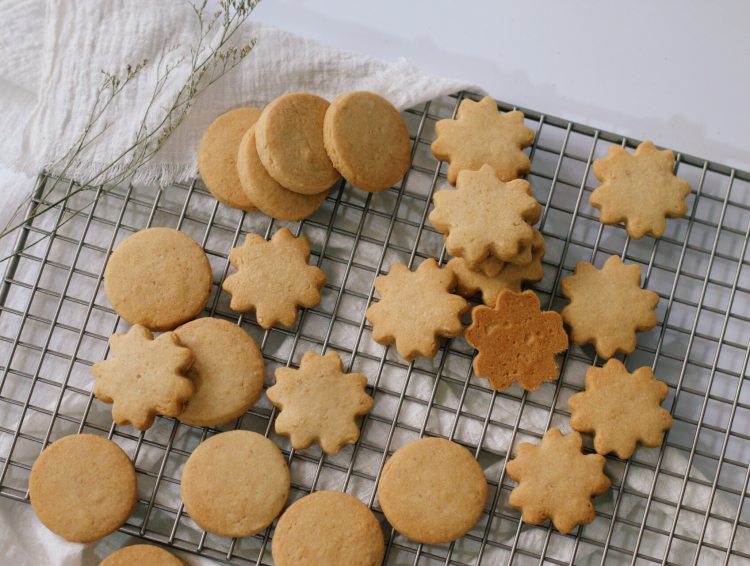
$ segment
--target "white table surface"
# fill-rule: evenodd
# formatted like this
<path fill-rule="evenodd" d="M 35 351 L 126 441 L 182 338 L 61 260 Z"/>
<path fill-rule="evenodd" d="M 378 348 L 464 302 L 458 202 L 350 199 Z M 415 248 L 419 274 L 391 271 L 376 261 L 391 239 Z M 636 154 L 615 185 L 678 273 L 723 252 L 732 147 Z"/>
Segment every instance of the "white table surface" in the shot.
<path fill-rule="evenodd" d="M 750 2 L 731 0 L 720 2 L 630 0 L 626 3 L 564 2 L 525 2 L 422 0 L 381 0 L 374 2 L 343 0 L 277 0 L 261 2 L 252 18 L 333 46 L 390 60 L 403 56 L 431 73 L 473 82 L 498 99 L 655 143 L 750 171 L 750 114 L 746 107 L 750 97 Z"/>

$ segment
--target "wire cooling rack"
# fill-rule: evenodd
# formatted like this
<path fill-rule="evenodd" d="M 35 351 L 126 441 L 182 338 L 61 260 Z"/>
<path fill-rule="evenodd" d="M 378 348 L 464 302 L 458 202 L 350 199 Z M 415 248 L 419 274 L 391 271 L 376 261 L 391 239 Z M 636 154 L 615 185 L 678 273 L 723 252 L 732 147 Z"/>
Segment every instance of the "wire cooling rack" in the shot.
<path fill-rule="evenodd" d="M 48 194 L 53 179 L 43 174 L 0 290 L 0 495 L 26 501 L 29 469 L 45 445 L 65 435 L 86 431 L 111 437 L 132 457 L 138 473 L 139 501 L 123 532 L 230 563 L 271 564 L 272 528 L 254 537 L 227 539 L 204 533 L 187 517 L 178 495 L 181 469 L 193 448 L 216 429 L 200 429 L 162 418 L 145 433 L 111 424 L 110 407 L 92 398 L 90 365 L 105 356 L 108 336 L 124 328 L 104 297 L 100 279 L 109 253 L 124 237 L 147 226 L 171 226 L 190 234 L 206 248 L 216 279 L 207 314 L 238 322 L 260 343 L 265 357 L 267 385 L 277 366 L 297 364 L 307 349 L 339 351 L 348 369 L 368 375 L 376 408 L 363 419 L 361 440 L 334 456 L 324 456 L 317 447 L 297 452 L 273 432 L 274 410 L 265 397 L 244 416 L 222 430 L 240 427 L 267 434 L 281 447 L 291 467 L 292 500 L 319 488 L 348 491 L 370 504 L 383 525 L 387 546 L 386 564 L 750 564 L 750 507 L 748 500 L 750 449 L 750 388 L 747 373 L 750 332 L 750 265 L 746 259 L 750 216 L 750 174 L 677 153 L 677 174 L 692 183 L 687 217 L 670 221 L 663 239 L 630 240 L 621 226 L 602 226 L 587 201 L 595 183 L 590 165 L 614 143 L 633 148 L 637 141 L 524 109 L 528 125 L 536 131 L 529 180 L 544 210 L 540 224 L 547 248 L 544 279 L 534 287 L 547 308 L 560 309 L 559 283 L 580 259 L 600 265 L 613 253 L 641 266 L 645 285 L 660 294 L 657 328 L 640 335 L 638 349 L 625 361 L 631 369 L 647 364 L 671 387 L 666 405 L 675 421 L 661 448 L 639 449 L 629 461 L 607 457 L 606 473 L 612 478 L 612 490 L 596 499 L 596 520 L 564 537 L 548 525 L 526 526 L 506 501 L 514 483 L 505 475 L 505 458 L 520 441 L 536 441 L 550 425 L 569 430 L 566 398 L 581 389 L 586 367 L 597 361 L 592 349 L 573 347 L 561 358 L 561 378 L 530 394 L 516 387 L 495 393 L 471 373 L 472 351 L 461 338 L 450 341 L 435 359 L 406 364 L 391 351 L 373 343 L 364 313 L 373 296 L 373 278 L 396 262 L 415 264 L 427 256 L 444 260 L 443 239 L 426 221 L 433 192 L 445 182 L 444 169 L 429 153 L 436 120 L 454 115 L 461 98 L 477 96 L 462 92 L 404 112 L 414 142 L 411 169 L 398 188 L 372 195 L 339 184 L 312 218 L 289 226 L 311 239 L 314 261 L 329 277 L 320 305 L 302 313 L 294 328 L 260 330 L 253 317 L 232 313 L 219 285 L 228 272 L 228 253 L 249 231 L 269 235 L 285 224 L 218 205 L 198 180 L 158 190 L 134 185 L 98 190 L 98 202 L 73 215 L 92 195 L 79 195 L 59 205 L 60 197 L 77 189 L 70 181 Z M 387 525 L 374 496 L 385 458 L 401 445 L 422 435 L 443 436 L 465 445 L 485 468 L 491 491 L 482 518 L 469 534 L 451 545 L 421 546 L 402 538 Z"/>

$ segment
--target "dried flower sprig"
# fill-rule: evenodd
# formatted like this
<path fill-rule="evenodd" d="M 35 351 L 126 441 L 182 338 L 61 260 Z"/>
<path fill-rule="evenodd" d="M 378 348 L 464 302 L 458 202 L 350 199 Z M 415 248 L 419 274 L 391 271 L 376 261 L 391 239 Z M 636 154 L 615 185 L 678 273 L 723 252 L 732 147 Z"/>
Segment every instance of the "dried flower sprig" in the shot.
<path fill-rule="evenodd" d="M 86 178 L 78 180 L 64 195 L 52 202 L 46 202 L 68 173 L 84 160 L 86 153 L 113 124 L 103 121 L 107 110 L 127 86 L 136 79 L 149 62 L 145 60 L 128 66 L 120 73 L 103 71 L 86 124 L 77 139 L 59 160 L 47 168 L 54 176 L 53 181 L 45 187 L 38 204 L 32 208 L 23 220 L 19 220 L 23 210 L 28 210 L 33 197 L 30 193 L 16 210 L 0 234 L 0 239 L 10 236 L 31 220 L 62 205 L 65 212 L 53 231 L 24 246 L 21 252 L 44 240 L 65 224 L 92 206 L 102 196 L 132 176 L 158 152 L 185 118 L 198 96 L 224 75 L 238 65 L 253 49 L 255 40 L 241 47 L 230 45 L 231 38 L 252 12 L 259 0 L 220 0 L 220 9 L 212 14 L 207 13 L 207 0 L 199 4 L 191 4 L 199 26 L 198 42 L 191 47 L 188 59 L 190 70 L 177 92 L 163 108 L 159 103 L 174 71 L 185 62 L 185 57 L 175 59 L 173 55 L 177 48 L 168 49 L 157 64 L 156 80 L 148 104 L 130 145 L 111 161 Z M 76 209 L 70 209 L 65 206 L 71 197 L 88 191 L 92 196 Z M 0 259 L 5 262 L 11 256 Z M 218 39 L 210 41 L 215 34 Z"/>

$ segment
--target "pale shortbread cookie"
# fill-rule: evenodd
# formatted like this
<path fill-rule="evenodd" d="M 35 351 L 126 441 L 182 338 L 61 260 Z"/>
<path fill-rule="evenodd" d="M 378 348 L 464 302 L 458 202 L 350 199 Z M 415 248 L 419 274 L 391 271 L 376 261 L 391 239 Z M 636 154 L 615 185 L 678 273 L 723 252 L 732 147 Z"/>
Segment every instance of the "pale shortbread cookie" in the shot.
<path fill-rule="evenodd" d="M 299 369 L 284 367 L 275 370 L 276 383 L 267 390 L 267 396 L 280 411 L 275 422 L 275 429 L 278 434 L 290 437 L 293 449 L 304 449 L 317 441 L 325 453 L 335 454 L 346 444 L 352 444 L 358 440 L 360 431 L 356 418 L 369 412 L 373 405 L 373 400 L 365 391 L 367 377 L 357 373 L 344 373 L 341 358 L 336 352 L 330 352 L 323 356 L 309 350 L 302 358 Z"/>
<path fill-rule="evenodd" d="M 270 175 L 282 186 L 292 191 L 304 194 L 316 194 L 330 188 L 340 177 L 325 150 L 323 138 L 324 115 L 330 104 L 321 97 L 308 93 L 298 92 L 281 96 L 266 106 L 256 124 L 256 141 L 258 154 L 263 165 Z"/>
<path fill-rule="evenodd" d="M 286 502 L 290 486 L 290 476 L 286 461 L 280 451 L 272 441 L 259 434 L 245 430 L 236 430 L 217 434 L 204 441 L 192 452 L 185 465 L 181 480 L 181 493 L 185 508 L 193 520 L 203 529 L 217 535 L 231 537 L 251 536 L 267 528 L 280 512 Z"/>
<path fill-rule="evenodd" d="M 589 524 L 595 519 L 595 508 L 590 498 L 605 493 L 612 483 L 604 473 L 605 458 L 598 454 L 582 454 L 582 436 L 576 431 L 564 436 L 558 429 L 553 428 L 546 432 L 540 444 L 521 443 L 516 450 L 516 457 L 508 462 L 506 467 L 509 477 L 518 482 L 518 486 L 513 489 L 509 498 L 510 505 L 522 512 L 522 521 L 536 526 L 549 518 L 553 524 L 562 534 L 566 534 L 580 524 Z"/>
<path fill-rule="evenodd" d="M 112 419 L 117 425 L 131 424 L 142 431 L 152 426 L 156 414 L 174 417 L 182 413 L 186 402 L 193 394 L 195 390 L 192 380 L 186 376 L 194 358 L 191 350 L 183 346 L 175 332 L 165 333 L 154 339 L 152 333 L 144 327 L 135 325 L 125 334 L 114 334 L 109 341 L 111 355 L 109 359 L 95 363 L 92 368 L 95 379 L 93 393 L 99 399 L 107 403 L 112 403 Z"/>
<path fill-rule="evenodd" d="M 455 540 L 467 533 L 478 521 L 483 511 L 488 491 L 487 483 L 482 468 L 466 448 L 449 440 L 438 438 L 424 438 L 410 442 L 398 449 L 384 466 L 378 489 L 379 504 L 390 524 L 400 533 L 412 541 L 428 544 L 440 544 Z"/>
<path fill-rule="evenodd" d="M 224 320 L 206 317 L 195 320 L 179 327 L 174 331 L 182 344 L 190 349 L 194 356 L 194 362 L 187 374 L 195 385 L 195 393 L 188 401 L 184 411 L 176 417 L 183 423 L 198 426 L 214 426 L 226 423 L 244 414 L 258 399 L 263 392 L 264 370 L 262 354 L 254 340 L 239 326 Z"/>
<path fill-rule="evenodd" d="M 200 175 L 205 185 L 217 200 L 229 206 L 250 211 L 257 210 L 252 201 L 242 189 L 237 171 L 237 159 L 240 142 L 244 134 L 257 120 L 262 111 L 255 108 L 239 108 L 227 112 L 216 118 L 206 131 L 201 140 L 198 152 L 198 166 Z"/>
<path fill-rule="evenodd" d="M 256 140 L 255 125 L 245 133 L 240 144 L 237 159 L 237 169 L 242 189 L 261 211 L 274 218 L 282 220 L 295 221 L 306 218 L 321 206 L 328 194 L 327 190 L 311 195 L 297 193 L 284 188 L 269 175 L 259 159 L 256 147 Z"/>
<path fill-rule="evenodd" d="M 324 141 L 326 150 L 334 166 L 350 184 L 365 191 L 378 192 L 390 188 L 404 176 L 409 167 L 411 148 L 408 131 L 399 111 L 389 101 L 372 92 L 357 91 L 344 93 L 335 98 L 326 112 L 324 123 Z"/>
<path fill-rule="evenodd" d="M 98 566 L 185 566 L 185 563 L 169 552 L 157 546 L 146 544 L 137 544 L 128 546 L 114 552 L 105 558 Z"/>
<path fill-rule="evenodd" d="M 658 150 L 652 142 L 645 141 L 631 154 L 618 145 L 611 146 L 605 158 L 593 162 L 593 173 L 602 184 L 591 193 L 589 203 L 600 211 L 600 221 L 604 224 L 614 224 L 624 222 L 628 235 L 637 239 L 649 234 L 658 239 L 664 234 L 667 218 L 680 218 L 689 210 L 685 199 L 692 189 L 687 181 L 677 178 L 673 172 L 675 159 L 673 152 L 669 150 Z"/>
<path fill-rule="evenodd" d="M 274 532 L 272 543 L 272 555 L 276 566 L 311 566 L 316 565 L 381 566 L 384 556 L 384 540 L 380 524 L 371 510 L 358 499 L 348 494 L 331 491 L 319 491 L 301 498 L 291 505 L 280 518 Z"/>
<path fill-rule="evenodd" d="M 157 227 L 138 231 L 119 244 L 108 260 L 104 274 L 104 287 L 107 297 L 117 314 L 132 324 L 140 324 L 154 331 L 170 330 L 198 315 L 206 305 L 211 291 L 212 281 L 212 270 L 205 252 L 192 238 L 174 229 Z"/>
<path fill-rule="evenodd" d="M 29 478 L 29 495 L 32 507 L 42 523 L 53 532 L 71 542 L 91 542 L 112 533 L 122 526 L 130 515 L 136 503 L 136 473 L 132 462 L 118 445 L 105 438 L 89 434 L 78 434 L 64 437 L 48 446 L 33 464 Z"/>

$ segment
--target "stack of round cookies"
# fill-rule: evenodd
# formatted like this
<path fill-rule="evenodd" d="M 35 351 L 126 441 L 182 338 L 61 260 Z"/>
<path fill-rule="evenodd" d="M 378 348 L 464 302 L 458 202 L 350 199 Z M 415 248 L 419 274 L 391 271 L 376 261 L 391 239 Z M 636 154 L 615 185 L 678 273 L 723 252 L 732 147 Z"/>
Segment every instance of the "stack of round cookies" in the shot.
<path fill-rule="evenodd" d="M 199 147 L 199 170 L 205 184 L 218 200 L 230 206 L 250 211 L 259 210 L 276 219 L 294 221 L 307 217 L 322 204 L 331 188 L 343 176 L 352 186 L 371 192 L 386 190 L 402 179 L 409 166 L 411 148 L 407 129 L 399 112 L 390 102 L 374 93 L 360 91 L 341 94 L 331 103 L 316 95 L 302 92 L 286 94 L 271 102 L 262 111 L 254 108 L 235 109 L 218 117 L 206 131 Z"/>

